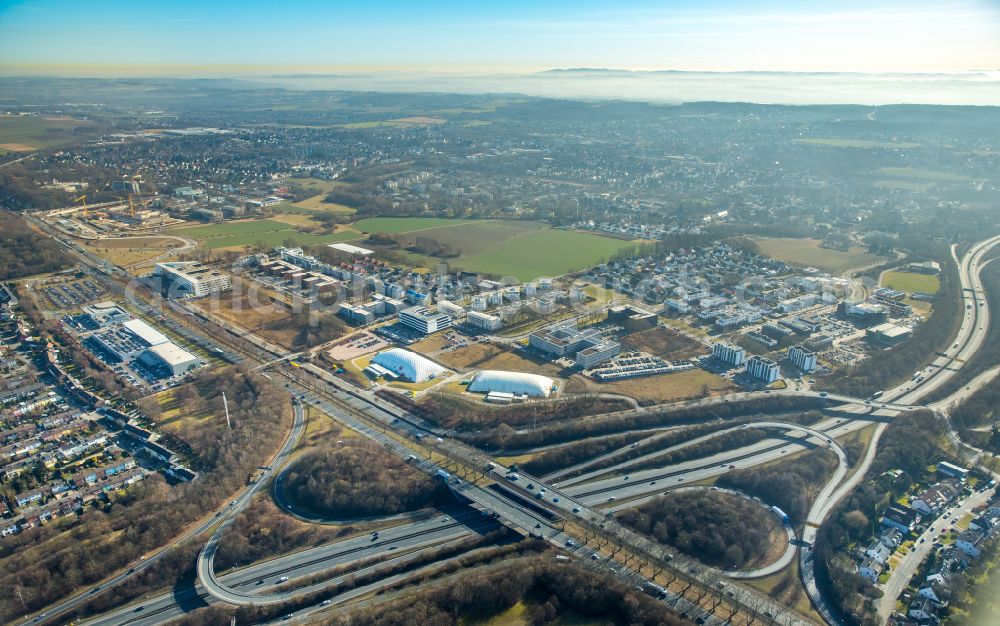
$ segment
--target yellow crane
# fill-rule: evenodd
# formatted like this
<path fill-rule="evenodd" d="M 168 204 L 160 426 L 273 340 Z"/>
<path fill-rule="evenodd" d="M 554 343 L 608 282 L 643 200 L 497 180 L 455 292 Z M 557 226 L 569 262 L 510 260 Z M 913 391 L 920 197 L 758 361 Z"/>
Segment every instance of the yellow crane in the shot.
<path fill-rule="evenodd" d="M 73 199 L 73 202 L 82 202 L 82 214 L 84 219 L 88 219 L 88 213 L 86 199 L 86 195 L 82 195 Z"/>

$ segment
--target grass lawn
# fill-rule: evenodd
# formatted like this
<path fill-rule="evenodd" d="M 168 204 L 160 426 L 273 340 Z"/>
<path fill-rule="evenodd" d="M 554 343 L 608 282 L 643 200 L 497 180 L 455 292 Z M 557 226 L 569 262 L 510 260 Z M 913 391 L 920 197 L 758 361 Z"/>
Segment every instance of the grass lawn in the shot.
<path fill-rule="evenodd" d="M 834 147 L 861 148 L 880 148 L 893 149 L 891 148 L 906 149 L 915 148 L 921 145 L 917 143 L 905 142 L 884 142 L 869 140 L 848 139 L 834 138 L 805 138 L 794 140 L 794 143 L 798 143 Z"/>
<path fill-rule="evenodd" d="M 450 261 L 452 265 L 471 271 L 488 273 L 504 276 L 511 276 L 523 282 L 542 277 L 555 277 L 577 270 L 585 269 L 608 259 L 616 252 L 634 246 L 628 242 L 598 235 L 551 229 L 530 232 L 515 236 L 503 244 L 491 250 Z"/>
<path fill-rule="evenodd" d="M 398 234 L 421 230 L 452 226 L 468 223 L 472 220 L 437 218 L 407 217 L 378 217 L 364 219 L 354 223 L 353 227 L 360 232 L 367 233 L 375 233 Z"/>
<path fill-rule="evenodd" d="M 839 275 L 850 269 L 863 266 L 880 261 L 882 257 L 870 253 L 859 247 L 853 247 L 847 252 L 819 247 L 820 241 L 815 239 L 795 238 L 760 238 L 755 239 L 763 254 L 793 265 L 814 267 L 834 275 Z"/>
<path fill-rule="evenodd" d="M 876 171 L 880 175 L 889 177 L 935 181 L 966 182 L 974 180 L 967 176 L 935 170 L 931 170 L 908 167 L 881 167 Z"/>
<path fill-rule="evenodd" d="M 909 293 L 916 292 L 928 293 L 932 294 L 938 292 L 940 285 L 940 281 L 938 277 L 919 273 L 895 271 L 890 272 L 886 272 L 883 277 L 882 286 Z"/>
<path fill-rule="evenodd" d="M 27 152 L 68 142 L 78 137 L 78 129 L 94 126 L 94 122 L 66 117 L 53 117 L 6 115 L 0 115 L 0 154 L 16 152 Z"/>

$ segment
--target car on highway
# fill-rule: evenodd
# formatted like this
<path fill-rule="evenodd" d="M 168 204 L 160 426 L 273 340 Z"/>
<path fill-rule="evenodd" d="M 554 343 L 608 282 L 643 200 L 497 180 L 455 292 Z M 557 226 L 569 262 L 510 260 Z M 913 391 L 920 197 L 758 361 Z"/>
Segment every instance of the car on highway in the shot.
<path fill-rule="evenodd" d="M 277 581 L 277 583 L 281 583 L 289 581 L 288 576 L 281 576 Z"/>
<path fill-rule="evenodd" d="M 331 604 L 332 602 L 332 600 L 328 599 L 326 600 L 324 600 L 321 604 L 321 606 L 327 606 Z"/>
<path fill-rule="evenodd" d="M 576 546 L 575 541 L 571 539 L 567 539 L 565 543 L 565 546 L 571 548 Z"/>

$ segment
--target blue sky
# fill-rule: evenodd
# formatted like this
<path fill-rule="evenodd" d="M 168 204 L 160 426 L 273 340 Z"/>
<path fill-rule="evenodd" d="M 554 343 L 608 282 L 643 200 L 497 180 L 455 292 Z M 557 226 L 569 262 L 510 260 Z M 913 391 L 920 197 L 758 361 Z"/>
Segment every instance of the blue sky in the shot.
<path fill-rule="evenodd" d="M 126 1 L 116 0 L 41 0 L 0 2 L 0 72 L 143 73 L 376 70 L 528 71 L 560 67 L 593 67 L 641 69 L 934 72 L 1000 68 L 1000 0 L 910 1 L 773 2 L 693 0 L 649 2 L 538 1 L 381 1 L 355 2 L 292 0 L 269 2 L 222 0 Z"/>

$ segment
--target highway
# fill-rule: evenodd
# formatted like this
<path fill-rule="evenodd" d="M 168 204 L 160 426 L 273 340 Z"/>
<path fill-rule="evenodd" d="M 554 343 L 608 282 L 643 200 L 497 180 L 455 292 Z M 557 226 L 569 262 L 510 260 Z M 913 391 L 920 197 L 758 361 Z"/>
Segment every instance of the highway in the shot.
<path fill-rule="evenodd" d="M 470 536 L 471 532 L 487 532 L 497 527 L 496 523 L 475 511 L 466 510 L 454 515 L 437 515 L 421 521 L 380 530 L 377 540 L 366 534 L 281 556 L 229 572 L 217 579 L 224 585 L 238 590 L 263 594 L 274 590 L 282 576 L 287 576 L 291 582 L 335 568 L 375 557 L 397 554 L 421 547 L 441 544 Z M 156 596 L 133 604 L 83 623 L 95 626 L 107 626 L 127 624 L 155 624 L 182 616 L 194 608 L 218 602 L 200 584 L 195 587 Z"/>

